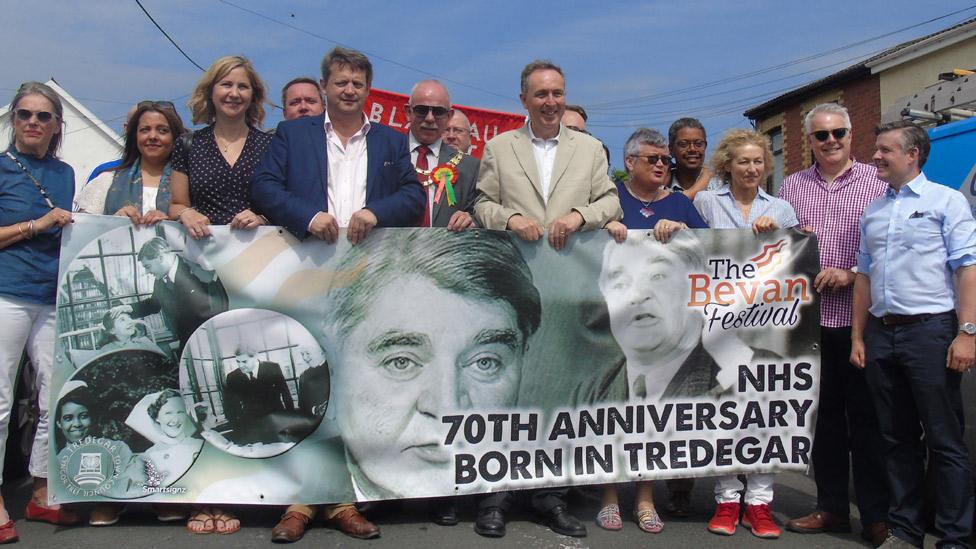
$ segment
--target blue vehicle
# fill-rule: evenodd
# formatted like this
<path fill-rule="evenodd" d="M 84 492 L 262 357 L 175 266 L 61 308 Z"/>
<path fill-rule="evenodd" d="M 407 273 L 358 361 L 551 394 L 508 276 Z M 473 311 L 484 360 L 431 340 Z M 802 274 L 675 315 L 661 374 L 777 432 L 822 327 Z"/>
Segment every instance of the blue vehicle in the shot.
<path fill-rule="evenodd" d="M 928 160 L 923 169 L 927 177 L 931 180 L 958 190 L 967 197 L 976 216 L 976 117 L 930 128 L 928 132 L 932 147 Z"/>

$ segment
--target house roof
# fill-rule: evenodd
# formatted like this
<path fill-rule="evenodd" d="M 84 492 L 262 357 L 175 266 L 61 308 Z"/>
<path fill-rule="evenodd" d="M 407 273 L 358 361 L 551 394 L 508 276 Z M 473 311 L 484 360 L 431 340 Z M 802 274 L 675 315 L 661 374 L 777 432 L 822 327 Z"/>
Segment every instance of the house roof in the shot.
<path fill-rule="evenodd" d="M 89 127 L 96 130 L 106 138 L 120 145 L 122 144 L 122 138 L 113 130 L 65 90 L 52 78 L 44 83 L 52 88 L 64 102 L 70 104 L 83 118 L 81 122 L 82 127 Z M 0 107 L 0 119 L 2 119 L 10 112 L 11 104 Z"/>
<path fill-rule="evenodd" d="M 824 88 L 837 85 L 882 71 L 923 55 L 976 35 L 976 18 L 972 18 L 934 33 L 901 43 L 832 74 L 796 88 L 766 101 L 745 111 L 744 116 L 754 120 L 762 117 L 772 111 L 779 111 L 782 104 L 793 102 L 797 99 L 815 94 Z"/>

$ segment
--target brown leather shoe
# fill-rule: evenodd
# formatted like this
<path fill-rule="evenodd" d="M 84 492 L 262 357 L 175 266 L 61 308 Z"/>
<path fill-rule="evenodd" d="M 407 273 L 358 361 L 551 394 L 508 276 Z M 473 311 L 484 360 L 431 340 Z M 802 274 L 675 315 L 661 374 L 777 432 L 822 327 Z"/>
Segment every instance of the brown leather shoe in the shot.
<path fill-rule="evenodd" d="M 870 543 L 875 547 L 880 546 L 886 539 L 889 533 L 888 525 L 884 522 L 874 522 L 863 525 L 861 534 L 861 538 Z"/>
<path fill-rule="evenodd" d="M 300 540 L 303 536 L 307 528 L 309 517 L 297 512 L 291 511 L 286 513 L 272 530 L 271 541 L 277 543 L 291 543 Z"/>
<path fill-rule="evenodd" d="M 340 531 L 352 537 L 362 539 L 368 539 L 380 537 L 380 528 L 363 517 L 354 507 L 349 507 L 336 515 L 328 521 Z"/>
<path fill-rule="evenodd" d="M 793 532 L 800 533 L 847 532 L 851 532 L 851 527 L 849 517 L 838 515 L 823 511 L 818 511 L 813 512 L 806 516 L 791 520 L 786 524 L 786 529 Z"/>

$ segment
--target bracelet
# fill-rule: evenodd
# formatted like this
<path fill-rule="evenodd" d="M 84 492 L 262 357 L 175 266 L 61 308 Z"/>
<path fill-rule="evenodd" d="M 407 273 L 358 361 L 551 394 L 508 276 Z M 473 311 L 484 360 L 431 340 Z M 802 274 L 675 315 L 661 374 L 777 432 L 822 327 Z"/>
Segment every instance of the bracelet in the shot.
<path fill-rule="evenodd" d="M 27 234 L 24 229 L 23 226 L 23 222 L 17 224 L 20 236 L 23 238 L 26 238 Z"/>
<path fill-rule="evenodd" d="M 28 237 L 28 238 L 32 238 L 36 236 L 37 232 L 35 226 L 35 221 L 36 220 L 32 219 L 28 221 L 28 227 L 27 231 L 29 236 Z"/>
<path fill-rule="evenodd" d="M 192 210 L 196 210 L 191 206 L 187 206 L 189 207 L 186 207 L 182 210 L 180 212 L 176 217 L 178 221 L 182 222 L 182 215 L 186 213 L 187 211 Z"/>

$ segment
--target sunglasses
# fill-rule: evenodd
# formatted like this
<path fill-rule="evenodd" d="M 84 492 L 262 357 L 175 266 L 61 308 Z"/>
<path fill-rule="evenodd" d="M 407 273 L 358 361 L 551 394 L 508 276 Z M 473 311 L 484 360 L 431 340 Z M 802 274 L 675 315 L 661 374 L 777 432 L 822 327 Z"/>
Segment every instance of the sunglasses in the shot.
<path fill-rule="evenodd" d="M 18 120 L 26 122 L 32 119 L 35 115 L 38 121 L 43 124 L 49 123 L 53 119 L 57 117 L 50 112 L 44 111 L 33 111 L 26 109 L 17 109 L 15 112 Z"/>
<path fill-rule="evenodd" d="M 175 106 L 172 102 L 163 100 L 164 101 L 140 101 L 137 105 L 137 109 L 142 108 L 165 109 L 176 110 Z"/>
<path fill-rule="evenodd" d="M 428 113 L 433 112 L 434 118 L 443 118 L 449 115 L 451 109 L 438 106 L 420 105 L 408 106 L 408 107 L 416 118 L 422 119 L 427 117 Z"/>
<path fill-rule="evenodd" d="M 678 140 L 675 144 L 678 149 L 686 149 L 694 147 L 694 148 L 704 150 L 707 146 L 707 142 L 704 140 Z"/>
<path fill-rule="evenodd" d="M 651 166 L 656 165 L 659 161 L 666 165 L 670 165 L 672 158 L 670 155 L 632 155 L 633 157 L 645 159 Z"/>
<path fill-rule="evenodd" d="M 831 134 L 837 141 L 842 139 L 850 132 L 849 128 L 838 128 L 831 130 L 824 130 L 816 131 L 811 133 L 819 142 L 826 142 Z"/>

